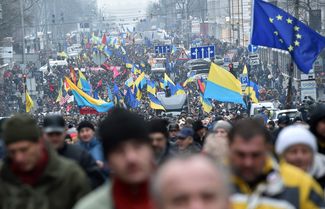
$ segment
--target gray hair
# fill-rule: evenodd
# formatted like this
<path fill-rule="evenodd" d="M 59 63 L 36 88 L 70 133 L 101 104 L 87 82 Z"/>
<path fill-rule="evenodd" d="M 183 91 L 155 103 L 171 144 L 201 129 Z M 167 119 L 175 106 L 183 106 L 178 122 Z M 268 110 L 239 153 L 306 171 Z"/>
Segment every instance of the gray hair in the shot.
<path fill-rule="evenodd" d="M 162 184 L 162 177 L 164 174 L 166 169 L 172 164 L 176 162 L 181 163 L 187 162 L 192 160 L 199 159 L 205 162 L 213 167 L 218 175 L 221 179 L 222 186 L 224 187 L 222 191 L 224 196 L 229 197 L 230 195 L 230 188 L 229 173 L 228 169 L 224 166 L 218 163 L 217 163 L 211 158 L 207 156 L 197 154 L 195 155 L 183 155 L 175 157 L 169 160 L 162 165 L 158 170 L 151 180 L 151 194 L 154 201 L 159 209 L 163 209 L 163 204 L 161 196 L 162 196 L 161 192 Z"/>

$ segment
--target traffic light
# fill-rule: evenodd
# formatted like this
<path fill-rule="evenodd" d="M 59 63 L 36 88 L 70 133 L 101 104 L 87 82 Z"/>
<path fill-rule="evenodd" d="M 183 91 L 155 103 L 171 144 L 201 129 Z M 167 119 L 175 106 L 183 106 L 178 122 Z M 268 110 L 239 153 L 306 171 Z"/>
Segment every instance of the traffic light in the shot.
<path fill-rule="evenodd" d="M 64 13 L 62 11 L 60 15 L 61 17 L 61 21 L 63 24 L 64 20 Z"/>
<path fill-rule="evenodd" d="M 52 14 L 52 24 L 55 24 L 55 16 L 56 15 Z"/>

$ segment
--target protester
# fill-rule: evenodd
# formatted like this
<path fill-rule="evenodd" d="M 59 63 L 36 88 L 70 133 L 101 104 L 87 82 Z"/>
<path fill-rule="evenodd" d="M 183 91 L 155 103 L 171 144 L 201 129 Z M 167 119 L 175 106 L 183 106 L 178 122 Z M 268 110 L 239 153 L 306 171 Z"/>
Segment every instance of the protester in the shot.
<path fill-rule="evenodd" d="M 281 115 L 278 120 L 278 128 L 274 130 L 272 134 L 273 140 L 273 146 L 276 142 L 276 138 L 277 139 L 280 132 L 286 127 L 290 125 L 290 120 L 289 115 L 288 117 L 285 113 L 284 115 Z"/>
<path fill-rule="evenodd" d="M 80 122 L 77 129 L 78 131 L 78 139 L 79 137 L 78 145 L 79 145 L 89 153 L 96 161 L 96 162 L 100 168 L 104 168 L 104 159 L 102 149 L 102 145 L 100 141 L 95 137 L 95 128 L 93 124 L 91 122 L 87 121 L 84 121 Z"/>
<path fill-rule="evenodd" d="M 105 120 L 101 122 L 98 132 L 100 137 L 103 141 L 104 155 L 107 159 L 108 164 L 112 171 L 112 181 L 106 184 L 83 199 L 75 206 L 75 209 L 108 209 L 127 209 L 131 208 L 136 209 L 153 209 L 152 203 L 149 190 L 149 180 L 154 168 L 154 156 L 145 121 L 138 115 L 123 109 L 115 108 L 110 112 Z"/>
<path fill-rule="evenodd" d="M 48 141 L 57 151 L 59 155 L 75 161 L 84 171 L 87 175 L 90 181 L 93 189 L 97 187 L 104 183 L 105 179 L 100 169 L 96 163 L 94 159 L 88 152 L 77 145 L 69 144 L 65 141 L 66 137 L 66 126 L 64 118 L 60 115 L 49 115 L 45 117 L 43 124 L 44 139 Z"/>
<path fill-rule="evenodd" d="M 320 104 L 316 106 L 311 113 L 310 122 L 309 120 L 310 125 L 310 129 L 311 131 L 317 138 L 318 149 L 320 153 L 325 154 L 325 104 Z"/>
<path fill-rule="evenodd" d="M 3 133 L 3 126 L 4 122 L 8 119 L 1 119 L 0 122 L 0 160 L 4 158 L 5 156 L 5 146 L 3 140 L 3 135 L 2 137 Z"/>
<path fill-rule="evenodd" d="M 152 182 L 152 190 L 154 202 L 157 209 L 230 209 L 230 190 L 228 187 L 228 182 L 227 175 L 223 169 L 212 161 L 202 156 L 193 156 L 185 158 L 178 158 L 170 160 L 159 169 Z"/>
<path fill-rule="evenodd" d="M 180 154 L 197 153 L 201 151 L 201 148 L 199 144 L 194 141 L 193 137 L 194 133 L 193 129 L 189 128 L 183 128 L 177 135 L 177 145 L 178 153 Z"/>
<path fill-rule="evenodd" d="M 159 119 L 154 119 L 156 120 L 152 120 L 148 123 L 149 137 L 151 140 L 155 156 L 155 160 L 158 165 L 164 162 L 167 158 L 171 157 L 176 154 L 175 153 L 174 149 L 170 143 L 168 139 L 169 134 L 167 128 L 167 121 Z"/>
<path fill-rule="evenodd" d="M 204 126 L 201 120 L 198 120 L 193 123 L 194 136 L 193 137 L 194 141 L 196 142 L 202 147 L 204 143 L 205 137 L 207 133 L 207 127 Z"/>
<path fill-rule="evenodd" d="M 39 127 L 37 126 L 36 121 L 29 116 L 25 115 L 18 115 L 11 118 L 5 123 L 3 135 L 8 154 L 0 171 L 0 208 L 16 209 L 17 208 L 38 208 L 61 209 L 70 209 L 79 199 L 90 191 L 90 186 L 86 176 L 79 166 L 74 162 L 58 156 L 56 152 L 51 149 L 42 139 Z"/>
<path fill-rule="evenodd" d="M 217 136 L 222 137 L 228 137 L 228 135 L 232 128 L 232 126 L 229 122 L 222 120 L 217 121 L 214 125 L 213 130 L 213 131 Z"/>
<path fill-rule="evenodd" d="M 176 123 L 172 124 L 170 124 L 168 128 L 169 134 L 169 141 L 173 144 L 177 143 L 176 142 L 177 135 L 180 130 L 180 128 L 178 124 Z"/>
<path fill-rule="evenodd" d="M 230 166 L 233 172 L 233 185 L 234 191 L 232 196 L 233 206 L 234 209 L 247 207 L 254 208 L 295 208 L 299 209 L 314 208 L 320 208 L 324 207 L 324 195 L 322 190 L 316 181 L 299 169 L 284 162 L 278 164 L 269 156 L 268 145 L 271 141 L 271 137 L 265 127 L 253 120 L 242 120 L 236 124 L 230 133 L 229 138 L 229 160 Z"/>
<path fill-rule="evenodd" d="M 317 182 L 321 185 L 324 190 L 325 186 L 325 156 L 317 152 L 317 144 L 315 136 L 311 132 L 301 125 L 296 125 L 294 126 L 290 126 L 282 130 L 278 137 L 275 148 L 276 148 L 276 152 L 281 158 L 283 160 L 299 168 L 313 176 Z"/>
<path fill-rule="evenodd" d="M 213 158 L 216 162 L 221 163 L 225 163 L 227 162 L 228 154 L 228 138 L 226 137 L 221 136 L 214 133 L 210 134 L 209 133 L 207 137 L 206 138 L 205 143 L 202 150 L 203 153 Z"/>

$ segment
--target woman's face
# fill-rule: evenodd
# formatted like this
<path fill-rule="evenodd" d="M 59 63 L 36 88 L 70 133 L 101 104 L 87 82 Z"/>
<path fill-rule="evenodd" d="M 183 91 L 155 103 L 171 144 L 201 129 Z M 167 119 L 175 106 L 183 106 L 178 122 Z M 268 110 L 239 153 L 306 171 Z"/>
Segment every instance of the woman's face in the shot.
<path fill-rule="evenodd" d="M 298 167 L 306 172 L 308 172 L 312 165 L 313 161 L 314 154 L 312 150 L 309 146 L 302 144 L 297 144 L 290 147 L 284 152 L 283 156 L 286 162 L 295 166 Z"/>

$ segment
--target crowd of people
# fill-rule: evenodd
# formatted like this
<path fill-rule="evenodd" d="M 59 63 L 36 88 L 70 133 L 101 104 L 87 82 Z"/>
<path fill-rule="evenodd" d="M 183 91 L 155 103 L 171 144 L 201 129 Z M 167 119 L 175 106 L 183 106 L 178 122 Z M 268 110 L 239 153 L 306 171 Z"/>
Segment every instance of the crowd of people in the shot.
<path fill-rule="evenodd" d="M 147 120 L 141 115 L 122 108 L 114 108 L 100 121 L 82 121 L 75 127 L 69 126 L 62 115 L 54 114 L 45 115 L 41 127 L 32 116 L 25 114 L 18 115 L 2 120 L 1 133 L 0 208 L 16 209 L 23 208 L 66 209 L 107 208 L 160 208 L 164 209 L 177 208 L 224 209 L 235 208 L 270 208 L 281 209 L 294 208 L 301 209 L 324 208 L 325 168 L 324 142 L 325 134 L 325 105 L 318 105 L 312 113 L 308 124 L 301 121 L 292 122 L 273 130 L 258 118 L 229 120 L 223 116 L 214 119 L 209 127 L 201 120 L 193 121 L 189 117 L 183 126 L 157 117 Z"/>

